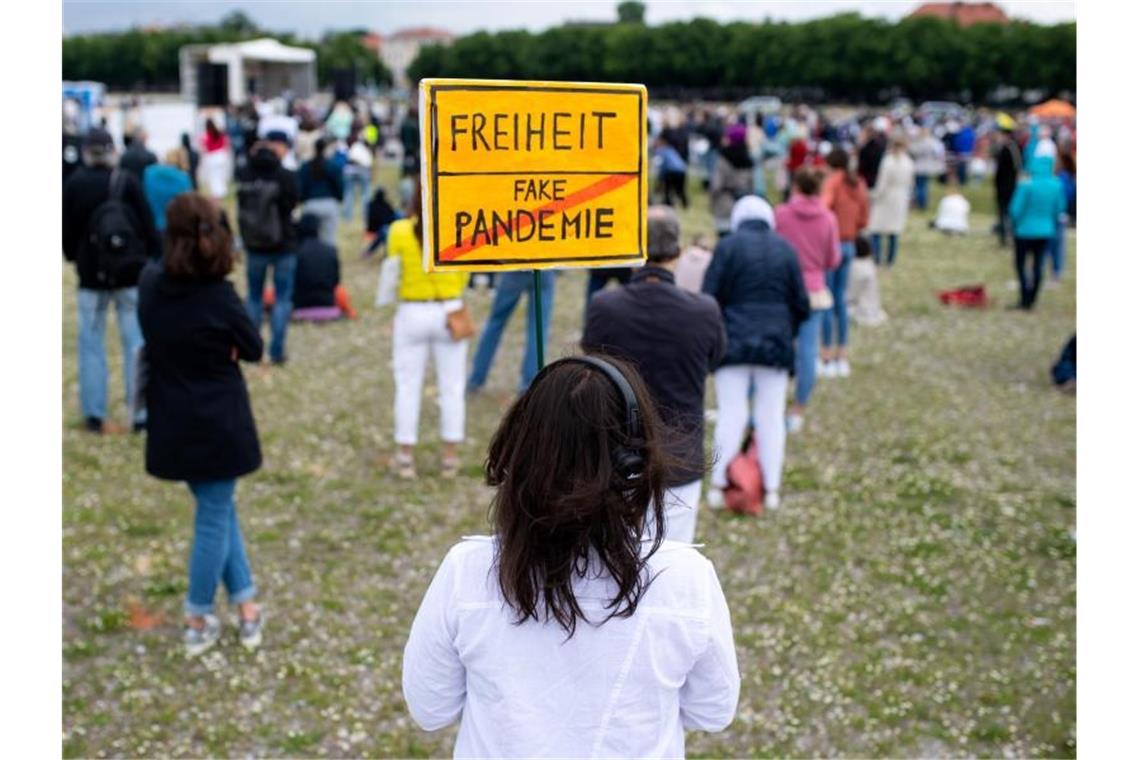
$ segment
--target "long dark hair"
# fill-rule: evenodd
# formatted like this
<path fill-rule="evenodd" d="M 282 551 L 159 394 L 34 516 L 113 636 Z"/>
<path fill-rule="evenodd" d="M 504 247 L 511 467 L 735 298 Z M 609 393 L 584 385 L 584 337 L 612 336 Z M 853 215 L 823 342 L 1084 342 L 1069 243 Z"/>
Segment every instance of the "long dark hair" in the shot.
<path fill-rule="evenodd" d="M 663 505 L 668 458 L 661 441 L 663 429 L 649 393 L 636 371 L 620 360 L 604 356 L 628 380 L 640 409 L 641 431 L 630 431 L 624 398 L 614 383 L 597 368 L 581 362 L 562 360 L 546 368 L 509 410 L 490 443 L 485 469 L 487 484 L 497 488 L 492 504 L 492 518 L 498 539 L 497 568 L 499 587 L 508 605 L 517 613 L 517 622 L 554 620 L 572 638 L 579 618 L 590 623 L 573 591 L 573 580 L 601 570 L 611 578 L 617 591 L 606 607 L 611 611 L 602 621 L 632 615 L 650 582 L 644 570 L 649 556 L 658 549 L 665 532 Z M 635 449 L 644 460 L 637 477 L 623 477 L 615 464 L 615 449 Z M 653 537 L 649 552 L 642 553 L 642 541 L 648 526 Z"/>
<path fill-rule="evenodd" d="M 310 163 L 311 166 L 310 171 L 314 180 L 320 180 L 325 177 L 326 167 L 325 149 L 327 144 L 324 138 L 319 138 L 315 143 L 314 147 L 315 153 Z"/>
<path fill-rule="evenodd" d="M 422 245 L 423 241 L 422 229 L 422 204 L 421 187 L 418 175 L 414 182 L 413 187 L 412 196 L 409 202 L 409 211 L 414 220 L 413 225 L 414 232 L 418 242 Z"/>

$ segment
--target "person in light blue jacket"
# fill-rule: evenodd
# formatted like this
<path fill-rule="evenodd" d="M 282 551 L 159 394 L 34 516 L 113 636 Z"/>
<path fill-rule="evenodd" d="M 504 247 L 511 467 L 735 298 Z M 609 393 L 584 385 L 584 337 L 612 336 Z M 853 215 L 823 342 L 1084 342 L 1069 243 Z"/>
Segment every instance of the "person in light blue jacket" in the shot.
<path fill-rule="evenodd" d="M 1029 159 L 1029 176 L 1018 183 L 1011 201 L 1009 211 L 1015 239 L 1015 266 L 1020 286 L 1020 297 L 1019 308 L 1026 310 L 1032 309 L 1041 284 L 1047 246 L 1056 234 L 1059 221 L 1066 208 L 1066 199 L 1061 181 L 1053 173 L 1053 157 L 1040 155 Z M 1026 272 L 1026 265 L 1031 255 L 1033 262 L 1032 274 Z"/>
<path fill-rule="evenodd" d="M 142 180 L 144 194 L 154 217 L 156 230 L 161 233 L 166 229 L 166 207 L 173 198 L 180 194 L 193 191 L 193 184 L 188 172 L 188 160 L 185 152 L 180 147 L 167 152 L 162 164 L 153 164 L 144 168 Z"/>

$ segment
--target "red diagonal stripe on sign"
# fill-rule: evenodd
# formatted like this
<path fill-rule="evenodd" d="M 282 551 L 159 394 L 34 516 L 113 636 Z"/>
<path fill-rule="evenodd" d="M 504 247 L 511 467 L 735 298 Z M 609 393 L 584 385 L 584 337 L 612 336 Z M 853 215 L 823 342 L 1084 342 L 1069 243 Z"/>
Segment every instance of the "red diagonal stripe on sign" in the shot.
<path fill-rule="evenodd" d="M 640 176 L 636 174 L 616 174 L 609 175 L 598 181 L 568 195 L 564 198 L 527 211 L 537 217 L 540 212 L 559 212 L 578 206 L 625 185 Z M 510 228 L 500 223 L 489 230 L 487 235 L 480 235 L 483 241 L 476 243 L 474 235 L 462 241 L 461 245 L 453 245 L 440 251 L 438 258 L 442 261 L 452 261 L 487 244 L 497 232 L 501 235 L 511 231 L 512 237 L 520 231 L 533 225 L 530 218 L 524 218 L 516 214 Z"/>

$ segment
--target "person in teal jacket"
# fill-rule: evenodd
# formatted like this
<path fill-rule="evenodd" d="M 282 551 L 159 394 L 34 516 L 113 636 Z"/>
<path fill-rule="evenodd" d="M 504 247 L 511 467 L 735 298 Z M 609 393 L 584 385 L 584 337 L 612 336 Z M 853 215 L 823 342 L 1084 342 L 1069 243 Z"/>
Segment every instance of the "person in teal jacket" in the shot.
<path fill-rule="evenodd" d="M 162 164 L 154 164 L 147 166 L 143 173 L 143 191 L 154 217 L 156 230 L 161 234 L 166 228 L 166 207 L 173 198 L 180 194 L 193 191 L 193 184 L 187 170 L 188 161 L 183 150 L 179 148 L 167 152 Z"/>
<path fill-rule="evenodd" d="M 1028 310 L 1034 306 L 1041 283 L 1047 246 L 1056 234 L 1059 221 L 1066 208 L 1066 199 L 1061 181 L 1053 173 L 1053 157 L 1041 155 L 1029 159 L 1029 176 L 1018 183 L 1010 203 L 1009 213 L 1015 238 L 1015 266 L 1020 286 L 1020 297 L 1019 308 Z M 1030 255 L 1033 261 L 1032 277 L 1025 271 Z"/>

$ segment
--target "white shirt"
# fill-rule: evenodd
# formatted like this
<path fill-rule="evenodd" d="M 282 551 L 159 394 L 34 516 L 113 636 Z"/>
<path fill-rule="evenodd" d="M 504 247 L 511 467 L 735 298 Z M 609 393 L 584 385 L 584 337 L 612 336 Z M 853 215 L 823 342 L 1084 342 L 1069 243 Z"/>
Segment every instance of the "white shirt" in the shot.
<path fill-rule="evenodd" d="M 965 233 L 969 231 L 969 222 L 970 204 L 964 196 L 956 192 L 952 192 L 941 199 L 938 206 L 935 227 L 941 231 L 950 232 Z"/>
<path fill-rule="evenodd" d="M 630 618 L 613 618 L 598 626 L 580 621 L 572 638 L 553 621 L 515 623 L 517 616 L 503 603 L 494 562 L 496 542 L 490 537 L 467 538 L 450 550 L 429 587 L 413 623 L 403 662 L 403 692 L 413 719 L 425 730 L 438 730 L 461 718 L 454 757 L 560 757 L 651 758 L 684 756 L 684 730 L 720 731 L 731 723 L 738 703 L 740 681 L 728 608 L 713 565 L 691 546 L 666 540 L 648 562 L 649 577 L 656 575 Z M 604 606 L 614 595 L 612 579 L 591 574 L 574 582 L 575 595 L 586 614 L 596 623 L 609 614 Z"/>

